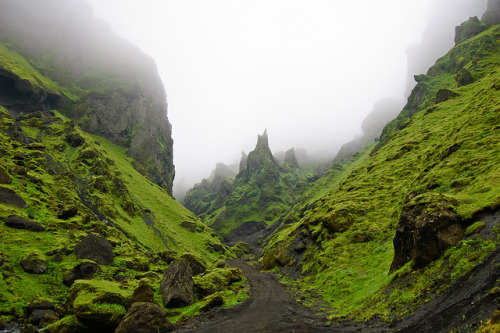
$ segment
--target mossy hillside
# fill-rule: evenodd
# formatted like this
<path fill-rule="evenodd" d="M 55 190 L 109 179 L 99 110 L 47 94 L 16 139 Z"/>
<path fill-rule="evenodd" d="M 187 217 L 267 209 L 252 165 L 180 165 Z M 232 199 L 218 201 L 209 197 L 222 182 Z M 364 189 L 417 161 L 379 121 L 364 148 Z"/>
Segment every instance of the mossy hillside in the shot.
<path fill-rule="evenodd" d="M 6 44 L 0 42 L 0 67 L 10 72 L 19 78 L 19 79 L 27 81 L 31 85 L 32 89 L 41 89 L 47 92 L 66 97 L 73 101 L 78 101 L 79 98 L 68 89 L 60 86 L 59 84 L 42 75 L 24 58 L 18 53 L 10 50 Z"/>
<path fill-rule="evenodd" d="M 280 258 L 272 266 L 300 265 L 303 276 L 299 281 L 303 288 L 321 295 L 332 307 L 334 316 L 355 315 L 366 318 L 376 313 L 386 317 L 398 308 L 408 311 L 416 304 L 428 300 L 422 293 L 431 297 L 433 293 L 446 288 L 452 280 L 466 273 L 496 247 L 497 239 L 481 239 L 471 242 L 461 242 L 447 251 L 444 257 L 413 273 L 410 264 L 389 276 L 389 269 L 393 256 L 392 239 L 402 208 L 414 197 L 434 195 L 456 203 L 456 211 L 462 220 L 473 222 L 478 212 L 496 209 L 500 204 L 499 167 L 500 163 L 498 151 L 500 136 L 498 129 L 500 118 L 498 87 L 500 82 L 500 74 L 497 70 L 500 59 L 498 52 L 474 53 L 476 61 L 464 62 L 475 76 L 475 83 L 459 87 L 447 71 L 436 71 L 432 79 L 436 91 L 442 87 L 452 89 L 458 96 L 437 104 L 432 93 L 422 96 L 422 104 L 398 131 L 392 131 L 387 141 L 370 152 L 366 151 L 355 160 L 342 167 L 336 166 L 315 186 L 284 220 L 288 222 L 270 240 L 264 254 L 264 261 L 270 257 Z M 494 27 L 461 44 L 435 64 L 440 68 L 447 68 L 451 59 L 466 58 L 482 40 L 498 39 L 498 27 Z M 293 248 L 297 236 L 312 244 L 297 258 Z M 399 274 L 410 274 L 410 278 L 399 278 Z"/>

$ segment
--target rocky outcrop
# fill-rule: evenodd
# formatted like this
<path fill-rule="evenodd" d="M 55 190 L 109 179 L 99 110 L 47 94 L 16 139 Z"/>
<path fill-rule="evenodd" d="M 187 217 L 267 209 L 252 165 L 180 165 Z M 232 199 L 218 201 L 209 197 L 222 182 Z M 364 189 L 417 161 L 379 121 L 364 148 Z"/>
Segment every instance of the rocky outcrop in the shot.
<path fill-rule="evenodd" d="M 295 150 L 296 149 L 292 148 L 285 152 L 285 160 L 284 158 L 285 169 L 289 171 L 292 171 L 300 167 L 299 166 L 298 160 L 295 153 Z"/>
<path fill-rule="evenodd" d="M 187 262 L 183 260 L 175 260 L 165 271 L 160 286 L 159 293 L 163 299 L 163 303 L 166 308 L 170 308 L 183 307 L 192 304 L 194 301 L 194 282 L 192 277 L 193 275 L 192 271 Z"/>
<path fill-rule="evenodd" d="M 35 66 L 43 64 L 38 70 L 44 75 L 64 86 L 76 85 L 80 100 L 72 101 L 48 90 L 35 87 L 9 73 L 0 72 L 0 84 L 2 92 L 8 89 L 9 94 L 1 94 L 2 104 L 25 111 L 29 111 L 59 107 L 64 102 L 72 107 L 60 107 L 61 111 L 78 122 L 84 130 L 102 136 L 116 144 L 129 148 L 128 154 L 138 161 L 134 166 L 153 181 L 171 192 L 174 175 L 171 129 L 167 116 L 167 105 L 165 91 L 153 60 L 127 41 L 116 36 L 109 26 L 93 17 L 91 6 L 82 0 L 75 0 L 62 3 L 56 0 L 47 0 L 43 2 L 4 0 L 0 14 L 0 42 L 16 39 L 16 49 Z M 42 10 L 45 14 L 39 15 Z"/>
<path fill-rule="evenodd" d="M 79 258 L 92 260 L 100 264 L 109 265 L 113 263 L 113 248 L 109 241 L 103 237 L 96 234 L 91 233 L 84 238 L 81 242 L 77 244 L 74 251 L 76 256 Z"/>
<path fill-rule="evenodd" d="M 174 330 L 174 327 L 166 317 L 166 312 L 157 304 L 145 302 L 137 302 L 132 305 L 121 322 L 115 332 L 118 333 L 134 333 L 138 332 L 143 333 L 157 333 L 170 332 Z"/>
<path fill-rule="evenodd" d="M 448 89 L 439 89 L 437 93 L 436 92 L 436 96 L 435 100 L 436 104 L 440 103 L 455 97 L 459 96 L 458 94 Z"/>
<path fill-rule="evenodd" d="M 476 17 L 471 17 L 468 21 L 464 22 L 455 28 L 455 41 L 454 39 L 456 45 L 477 35 L 486 30 L 487 26 L 483 23 Z"/>
<path fill-rule="evenodd" d="M 488 6 L 487 10 L 483 15 L 481 19 L 483 22 L 491 26 L 493 25 L 500 24 L 500 0 L 488 0 Z"/>
<path fill-rule="evenodd" d="M 394 247 L 394 258 L 391 265 L 390 272 L 395 271 L 411 260 L 413 268 L 420 268 L 425 266 L 437 258 L 448 248 L 456 244 L 463 236 L 465 230 L 461 220 L 456 213 L 453 207 L 453 203 L 444 197 L 428 196 L 424 196 L 417 197 L 404 207 L 401 213 L 393 241 Z"/>

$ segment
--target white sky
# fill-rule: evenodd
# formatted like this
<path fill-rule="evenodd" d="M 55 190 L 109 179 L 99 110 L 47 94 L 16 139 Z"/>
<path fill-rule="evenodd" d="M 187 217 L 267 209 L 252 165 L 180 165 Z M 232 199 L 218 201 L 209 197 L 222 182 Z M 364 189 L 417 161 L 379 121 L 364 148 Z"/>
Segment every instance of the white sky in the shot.
<path fill-rule="evenodd" d="M 271 150 L 275 152 L 293 147 L 304 147 L 309 153 L 326 152 L 332 158 L 339 146 L 359 134 L 361 121 L 372 109 L 374 102 L 385 97 L 403 97 L 407 75 L 406 46 L 419 42 L 432 10 L 440 10 L 440 15 L 449 16 L 461 3 L 476 8 L 476 12 L 462 14 L 463 18 L 483 14 L 485 0 L 206 0 L 87 0 L 93 5 L 95 15 L 104 18 L 118 34 L 128 39 L 155 59 L 167 93 L 168 114 L 173 130 L 177 190 L 184 184 L 189 186 L 207 177 L 217 162 L 238 163 L 241 151 L 249 152 L 254 148 L 258 134 L 268 129 Z M 453 41 L 453 29 L 448 26 L 450 48 Z M 450 26 L 459 24 L 462 18 Z"/>

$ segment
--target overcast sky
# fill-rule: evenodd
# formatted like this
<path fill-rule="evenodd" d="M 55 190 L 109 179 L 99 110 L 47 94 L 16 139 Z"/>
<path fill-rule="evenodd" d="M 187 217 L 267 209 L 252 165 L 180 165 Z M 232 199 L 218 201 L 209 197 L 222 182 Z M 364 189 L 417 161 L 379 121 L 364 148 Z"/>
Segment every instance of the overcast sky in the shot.
<path fill-rule="evenodd" d="M 155 59 L 167 93 L 168 114 L 173 130 L 176 177 L 174 192 L 184 184 L 189 186 L 208 176 L 217 162 L 238 163 L 241 151 L 249 152 L 254 148 L 258 134 L 268 129 L 270 147 L 274 152 L 300 146 L 312 154 L 322 152 L 333 158 L 339 146 L 361 133 L 360 124 L 377 100 L 388 97 L 403 97 L 407 80 L 407 45 L 419 43 L 431 17 L 440 22 L 431 26 L 441 32 L 427 31 L 426 36 L 442 34 L 447 38 L 439 43 L 446 50 L 453 46 L 454 26 L 470 16 L 483 14 L 486 0 L 301 0 L 87 0 L 93 5 L 95 15 L 104 18 L 118 34 L 128 39 Z"/>

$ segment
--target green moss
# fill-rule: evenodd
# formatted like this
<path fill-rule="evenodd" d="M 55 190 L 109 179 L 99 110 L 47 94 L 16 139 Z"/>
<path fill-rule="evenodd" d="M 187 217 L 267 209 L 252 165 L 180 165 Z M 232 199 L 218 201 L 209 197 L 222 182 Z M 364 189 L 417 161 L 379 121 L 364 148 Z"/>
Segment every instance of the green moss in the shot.
<path fill-rule="evenodd" d="M 478 221 L 473 224 L 466 229 L 465 234 L 466 236 L 470 236 L 482 230 L 486 225 L 486 223 L 484 222 Z"/>

